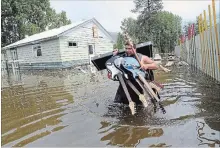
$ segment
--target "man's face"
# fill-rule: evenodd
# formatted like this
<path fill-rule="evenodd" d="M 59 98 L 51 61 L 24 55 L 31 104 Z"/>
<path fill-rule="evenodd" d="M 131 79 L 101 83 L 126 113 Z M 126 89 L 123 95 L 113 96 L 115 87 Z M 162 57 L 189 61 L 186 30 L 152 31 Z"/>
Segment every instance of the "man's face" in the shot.
<path fill-rule="evenodd" d="M 125 52 L 129 55 L 133 55 L 134 53 L 132 49 L 132 45 L 126 45 L 125 50 Z"/>
<path fill-rule="evenodd" d="M 114 49 L 113 51 L 113 55 L 119 54 L 118 53 L 118 49 Z"/>

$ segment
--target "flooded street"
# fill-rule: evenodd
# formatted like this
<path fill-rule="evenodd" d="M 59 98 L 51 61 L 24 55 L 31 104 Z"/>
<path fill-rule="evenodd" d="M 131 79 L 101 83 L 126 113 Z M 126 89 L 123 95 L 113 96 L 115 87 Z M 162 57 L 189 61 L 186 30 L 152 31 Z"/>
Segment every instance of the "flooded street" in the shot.
<path fill-rule="evenodd" d="M 160 110 L 151 117 L 148 116 L 143 108 L 138 108 L 136 115 L 132 116 L 128 107 L 124 105 L 113 103 L 118 85 L 118 83 L 108 79 L 105 71 L 94 74 L 89 74 L 77 73 L 73 70 L 41 71 L 17 71 L 15 75 L 4 73 L 2 74 L 1 101 L 1 135 L 2 141 L 1 145 L 7 147 L 17 146 L 38 147 L 71 147 L 75 146 L 80 147 L 100 147 L 108 146 L 119 147 L 123 146 L 130 147 L 178 147 L 182 146 L 199 147 L 220 147 L 220 86 L 214 81 L 198 71 L 195 71 L 188 67 L 173 67 L 171 73 L 165 73 L 161 72 L 155 74 L 156 80 L 164 85 L 164 88 L 160 94 L 167 113 L 163 114 Z"/>

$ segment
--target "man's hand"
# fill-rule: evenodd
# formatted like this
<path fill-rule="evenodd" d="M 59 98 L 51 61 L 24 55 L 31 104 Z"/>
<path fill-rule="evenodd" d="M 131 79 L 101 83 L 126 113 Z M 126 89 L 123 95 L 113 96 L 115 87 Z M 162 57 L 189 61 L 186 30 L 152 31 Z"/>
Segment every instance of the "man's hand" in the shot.
<path fill-rule="evenodd" d="M 159 68 L 158 67 L 156 63 L 148 57 L 146 56 L 142 56 L 142 58 L 141 63 L 145 63 L 140 65 L 147 65 L 142 67 L 144 68 L 147 69 L 155 70 Z"/>
<path fill-rule="evenodd" d="M 147 70 L 148 68 L 147 64 L 143 64 L 142 62 L 140 69 Z"/>

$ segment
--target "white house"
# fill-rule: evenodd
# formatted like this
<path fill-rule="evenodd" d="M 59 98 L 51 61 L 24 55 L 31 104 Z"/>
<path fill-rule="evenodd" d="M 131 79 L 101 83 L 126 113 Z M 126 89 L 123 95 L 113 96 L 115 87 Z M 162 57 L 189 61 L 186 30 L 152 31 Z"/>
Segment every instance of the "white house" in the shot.
<path fill-rule="evenodd" d="M 9 67 L 14 66 L 14 67 L 18 66 L 22 69 L 27 68 L 35 68 L 39 69 L 44 68 L 63 68 L 70 67 L 78 65 L 90 64 L 90 58 L 98 54 L 106 53 L 113 50 L 113 46 L 114 42 L 111 36 L 99 22 L 94 18 L 91 19 L 84 21 L 78 22 L 58 28 L 50 30 L 33 35 L 21 40 L 2 48 L 2 51 L 4 51 Z"/>

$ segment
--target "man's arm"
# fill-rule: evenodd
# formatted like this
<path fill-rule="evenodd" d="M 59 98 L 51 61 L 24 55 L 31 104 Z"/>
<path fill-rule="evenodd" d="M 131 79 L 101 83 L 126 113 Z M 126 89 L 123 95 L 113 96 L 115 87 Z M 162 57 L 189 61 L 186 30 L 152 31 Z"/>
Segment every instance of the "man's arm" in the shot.
<path fill-rule="evenodd" d="M 149 69 L 154 70 L 158 69 L 158 65 L 152 60 L 148 57 L 143 55 L 141 60 L 142 66 L 142 68 L 146 70 Z"/>

